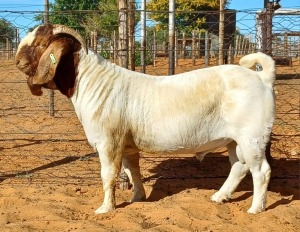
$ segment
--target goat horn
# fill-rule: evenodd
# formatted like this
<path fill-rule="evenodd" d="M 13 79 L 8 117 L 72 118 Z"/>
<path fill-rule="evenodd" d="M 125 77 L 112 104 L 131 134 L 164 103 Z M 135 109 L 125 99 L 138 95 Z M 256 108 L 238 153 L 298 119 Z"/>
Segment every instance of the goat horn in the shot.
<path fill-rule="evenodd" d="M 53 31 L 53 35 L 63 33 L 68 34 L 72 36 L 83 46 L 86 51 L 87 54 L 88 52 L 86 43 L 84 39 L 78 32 L 73 29 L 63 25 L 55 24 L 52 26 L 54 27 Z"/>

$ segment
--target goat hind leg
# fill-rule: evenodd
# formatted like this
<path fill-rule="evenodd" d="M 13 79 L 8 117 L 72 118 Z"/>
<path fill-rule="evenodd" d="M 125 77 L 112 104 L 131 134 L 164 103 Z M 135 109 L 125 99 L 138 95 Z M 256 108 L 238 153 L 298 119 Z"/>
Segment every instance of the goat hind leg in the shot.
<path fill-rule="evenodd" d="M 266 206 L 266 199 L 267 189 L 271 174 L 271 169 L 266 159 L 264 151 L 265 151 L 265 147 L 260 141 L 255 139 L 251 140 L 247 139 L 242 143 L 241 148 L 246 163 L 249 168 L 252 175 L 253 183 L 253 198 L 251 206 L 247 212 L 254 214 L 264 211 Z"/>
<path fill-rule="evenodd" d="M 241 181 L 245 176 L 248 173 L 249 169 L 247 165 L 245 163 L 240 149 L 236 142 L 231 142 L 231 143 L 227 145 L 227 147 L 229 155 L 229 159 L 231 164 L 231 168 L 230 173 L 228 177 L 218 192 L 214 193 L 211 198 L 212 201 L 221 203 L 230 199 L 232 194 L 234 192 Z"/>
<path fill-rule="evenodd" d="M 266 198 L 267 190 L 271 174 L 271 169 L 266 159 L 264 154 L 262 154 L 262 160 L 260 163 L 254 162 L 257 164 L 253 165 L 250 165 L 250 170 L 252 174 L 254 191 L 253 192 L 253 199 L 252 204 L 248 211 L 247 210 L 248 213 L 255 214 L 264 211 L 266 206 Z"/>
<path fill-rule="evenodd" d="M 146 199 L 146 196 L 144 188 L 142 183 L 140 170 L 139 161 L 139 153 L 134 153 L 136 154 L 125 154 L 122 161 L 125 173 L 127 174 L 133 186 L 134 193 L 133 198 L 129 201 L 132 202 L 137 202 L 142 201 Z"/>

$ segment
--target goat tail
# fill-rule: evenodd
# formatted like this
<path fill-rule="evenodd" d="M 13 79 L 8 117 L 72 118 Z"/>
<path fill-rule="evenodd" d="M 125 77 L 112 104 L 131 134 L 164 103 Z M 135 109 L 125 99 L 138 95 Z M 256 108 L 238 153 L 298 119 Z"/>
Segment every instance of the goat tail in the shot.
<path fill-rule="evenodd" d="M 275 80 L 276 75 L 275 62 L 271 57 L 263 53 L 260 52 L 251 54 L 245 56 L 240 59 L 239 64 L 244 67 L 250 68 L 255 64 L 257 63 L 261 65 L 263 70 L 259 72 L 258 73 L 262 80 L 265 85 L 273 86 L 273 84 Z"/>

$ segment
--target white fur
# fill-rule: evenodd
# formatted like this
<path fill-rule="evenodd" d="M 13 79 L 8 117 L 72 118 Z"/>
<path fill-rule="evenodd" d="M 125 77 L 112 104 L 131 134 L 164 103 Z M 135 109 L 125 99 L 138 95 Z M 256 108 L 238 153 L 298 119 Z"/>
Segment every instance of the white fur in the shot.
<path fill-rule="evenodd" d="M 271 58 L 261 53 L 252 54 L 242 58 L 241 63 L 245 66 L 251 66 L 258 61 L 265 69 L 261 72 L 256 72 L 240 66 L 232 65 L 227 65 L 198 70 L 173 76 L 156 77 L 127 70 L 109 62 L 91 52 L 87 56 L 82 50 L 79 68 L 78 83 L 75 94 L 71 99 L 75 107 L 76 112 L 83 126 L 90 144 L 98 150 L 102 166 L 102 175 L 105 197 L 102 205 L 95 213 L 105 213 L 115 208 L 113 187 L 121 165 L 121 159 L 127 165 L 126 170 L 134 186 L 134 201 L 146 199 L 140 176 L 138 161 L 129 161 L 141 151 L 152 153 L 191 153 L 204 154 L 227 144 L 229 148 L 232 169 L 228 178 L 220 190 L 212 196 L 212 201 L 221 202 L 229 199 L 241 180 L 249 170 L 252 172 L 254 184 L 254 196 L 252 205 L 248 212 L 257 213 L 265 209 L 266 191 L 270 176 L 270 168 L 264 156 L 264 150 L 270 134 L 274 118 L 274 100 L 272 86 L 275 76 L 274 62 Z"/>
<path fill-rule="evenodd" d="M 150 153 L 195 153 L 199 158 L 203 158 L 205 154 L 223 146 L 227 146 L 232 167 L 228 178 L 219 191 L 214 194 L 211 199 L 216 202 L 222 202 L 229 199 L 244 176 L 250 170 L 253 176 L 254 190 L 253 201 L 248 213 L 257 213 L 264 210 L 265 206 L 267 186 L 270 178 L 270 168 L 266 160 L 264 153 L 270 134 L 274 119 L 274 107 L 273 84 L 275 77 L 275 68 L 274 61 L 269 57 L 261 53 L 250 54 L 242 58 L 240 62 L 242 66 L 234 65 L 226 65 L 197 70 L 172 76 L 157 77 L 127 70 L 109 62 L 89 50 L 88 55 L 82 48 L 80 56 L 75 92 L 71 99 L 78 117 L 82 124 L 89 142 L 99 153 L 101 164 L 101 175 L 103 182 L 104 199 L 101 207 L 95 213 L 107 213 L 115 208 L 114 185 L 122 164 L 134 187 L 134 194 L 132 201 L 144 200 L 146 196 L 142 183 L 138 159 L 138 153 L 142 151 Z M 258 72 L 247 69 L 257 62 L 262 65 L 264 71 Z"/>

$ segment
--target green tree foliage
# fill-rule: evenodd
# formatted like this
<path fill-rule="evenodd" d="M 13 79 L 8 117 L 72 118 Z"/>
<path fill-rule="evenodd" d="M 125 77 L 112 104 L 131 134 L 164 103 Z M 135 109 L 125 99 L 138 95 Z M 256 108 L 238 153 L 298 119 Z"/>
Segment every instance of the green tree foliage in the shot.
<path fill-rule="evenodd" d="M 102 37 L 110 37 L 113 31 L 117 31 L 118 29 L 118 1 L 116 0 L 100 0 L 98 5 L 99 13 L 90 14 L 86 19 L 84 23 L 82 24 L 86 30 L 87 31 L 97 31 L 98 35 Z"/>
<path fill-rule="evenodd" d="M 113 31 L 119 32 L 118 31 L 118 20 L 119 16 L 118 7 L 118 0 L 100 0 L 98 8 L 100 13 L 90 15 L 87 19 L 84 24 L 85 29 L 88 31 L 92 31 L 96 30 L 99 36 L 102 37 L 106 37 L 106 38 L 111 36 Z M 139 20 L 140 16 L 140 12 L 135 11 L 135 24 L 137 24 Z"/>
<path fill-rule="evenodd" d="M 49 5 L 49 22 L 55 24 L 61 24 L 69 26 L 79 31 L 83 35 L 91 31 L 97 31 L 99 37 L 110 37 L 113 31 L 118 31 L 118 0 L 56 0 Z M 43 22 L 43 14 L 36 16 L 36 21 Z M 139 19 L 139 14 L 140 13 L 136 12 L 135 17 L 137 22 Z"/>
<path fill-rule="evenodd" d="M 205 22 L 205 13 L 196 11 L 219 11 L 219 0 L 176 0 L 175 11 L 178 11 L 175 14 L 175 24 L 178 30 L 185 32 L 191 32 L 192 30 L 196 30 L 200 28 Z M 150 0 L 147 4 L 147 10 L 153 11 L 148 16 L 153 20 L 157 22 L 157 29 L 167 29 L 168 26 L 169 14 L 161 11 L 169 11 L 169 0 Z M 225 7 L 229 4 L 230 0 L 225 0 Z"/>
<path fill-rule="evenodd" d="M 75 29 L 79 31 L 80 33 L 84 34 L 84 24 L 91 13 L 88 11 L 93 11 L 98 10 L 99 0 L 55 0 L 54 2 L 49 4 L 49 23 L 56 24 L 61 24 L 66 25 Z M 35 20 L 44 23 L 44 15 L 40 14 L 35 17 Z"/>
<path fill-rule="evenodd" d="M 7 37 L 11 43 L 15 37 L 15 29 L 13 25 L 9 22 L 4 19 L 0 19 L 0 43 L 5 44 L 3 43 L 7 43 L 6 42 Z"/>
<path fill-rule="evenodd" d="M 83 24 L 89 16 L 89 14 L 85 11 L 90 10 L 98 10 L 98 6 L 99 0 L 55 0 L 55 2 L 49 5 L 49 9 L 51 13 L 49 17 L 49 19 L 50 23 L 57 24 L 63 24 L 69 26 L 78 30 L 83 30 L 82 24 L 83 26 Z"/>

